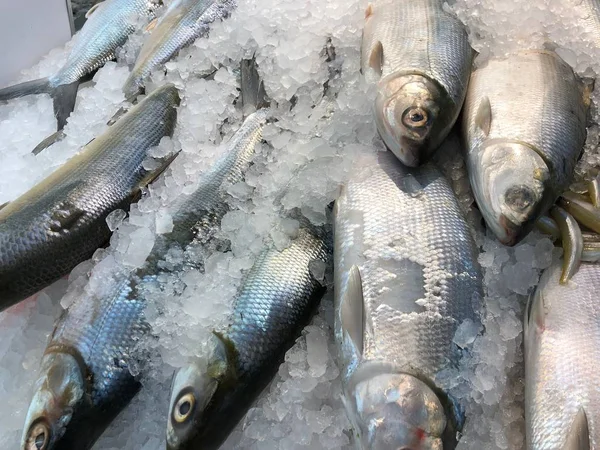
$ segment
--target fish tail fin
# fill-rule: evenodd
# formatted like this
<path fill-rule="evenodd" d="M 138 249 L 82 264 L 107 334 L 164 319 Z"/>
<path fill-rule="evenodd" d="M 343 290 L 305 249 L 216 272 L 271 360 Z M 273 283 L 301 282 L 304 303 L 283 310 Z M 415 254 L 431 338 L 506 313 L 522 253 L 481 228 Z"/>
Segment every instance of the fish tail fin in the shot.
<path fill-rule="evenodd" d="M 241 72 L 241 95 L 242 109 L 245 117 L 247 116 L 256 110 L 269 107 L 270 103 L 264 87 L 264 84 L 257 70 L 256 57 L 254 56 L 250 59 L 243 59 L 241 62 L 240 74 Z"/>
<path fill-rule="evenodd" d="M 74 108 L 79 81 L 68 84 L 59 85 L 55 87 L 51 86 L 49 77 L 21 83 L 1 89 L 0 90 L 0 100 L 8 100 L 25 96 L 45 93 L 50 94 L 53 99 L 54 113 L 57 120 L 57 129 L 62 130 L 66 124 L 66 120 Z"/>
<path fill-rule="evenodd" d="M 49 77 L 40 79 L 29 81 L 6 87 L 0 90 L 0 100 L 8 100 L 20 97 L 37 94 L 50 93 L 52 88 L 50 86 Z"/>

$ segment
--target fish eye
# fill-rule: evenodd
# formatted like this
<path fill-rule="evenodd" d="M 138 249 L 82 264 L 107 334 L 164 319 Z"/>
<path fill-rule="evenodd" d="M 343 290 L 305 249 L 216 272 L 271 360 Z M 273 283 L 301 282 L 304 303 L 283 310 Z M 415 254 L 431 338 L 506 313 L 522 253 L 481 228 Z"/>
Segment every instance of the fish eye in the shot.
<path fill-rule="evenodd" d="M 193 394 L 189 392 L 179 398 L 174 407 L 172 415 L 174 420 L 178 423 L 182 423 L 186 421 L 192 414 L 194 409 L 195 403 L 195 398 Z"/>
<path fill-rule="evenodd" d="M 428 116 L 427 111 L 420 107 L 410 107 L 404 111 L 402 117 L 402 121 L 404 125 L 410 128 L 421 128 L 427 125 L 429 119 Z"/>
<path fill-rule="evenodd" d="M 42 422 L 40 423 L 34 424 L 30 430 L 29 435 L 27 446 L 27 450 L 47 450 L 50 440 L 50 429 L 48 425 Z"/>

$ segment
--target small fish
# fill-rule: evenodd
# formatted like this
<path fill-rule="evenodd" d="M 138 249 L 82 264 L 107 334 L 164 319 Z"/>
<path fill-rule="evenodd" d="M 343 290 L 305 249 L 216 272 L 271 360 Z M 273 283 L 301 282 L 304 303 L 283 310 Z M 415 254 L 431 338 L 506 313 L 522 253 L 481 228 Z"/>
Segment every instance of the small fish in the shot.
<path fill-rule="evenodd" d="M 258 396 L 277 372 L 286 352 L 293 344 L 315 309 L 325 290 L 324 286 L 311 273 L 311 263 L 318 262 L 324 265 L 329 261 L 330 252 L 324 238 L 307 227 L 301 227 L 297 238 L 283 252 L 273 248 L 264 250 L 248 273 L 236 298 L 229 325 L 225 332 L 215 334 L 212 340 L 208 366 L 192 364 L 179 370 L 172 383 L 169 415 L 167 425 L 167 446 L 168 450 L 218 449 Z"/>
<path fill-rule="evenodd" d="M 504 245 L 514 245 L 527 235 L 537 220 L 548 211 L 569 184 L 573 176 L 575 165 L 582 150 L 586 136 L 586 116 L 589 103 L 589 91 L 579 80 L 568 65 L 553 52 L 541 51 L 529 51 L 511 55 L 504 59 L 491 60 L 473 72 L 463 110 L 463 135 L 467 150 L 467 164 L 475 198 L 487 225 Z"/>
<path fill-rule="evenodd" d="M 543 274 L 539 284 L 526 309 L 524 346 L 525 350 L 525 409 L 527 450 L 590 450 L 600 448 L 600 393 L 598 389 L 600 382 L 600 305 L 597 300 L 600 287 L 600 265 L 584 263 L 567 284 L 560 284 L 561 262 L 556 260 Z"/>
<path fill-rule="evenodd" d="M 136 343 L 148 334 L 150 327 L 144 318 L 145 302 L 144 289 L 148 284 L 156 284 L 160 269 L 158 263 L 172 244 L 184 246 L 195 240 L 210 243 L 212 229 L 227 211 L 224 188 L 241 180 L 254 154 L 256 146 L 261 140 L 263 127 L 269 114 L 268 110 L 262 109 L 250 115 L 228 144 L 228 150 L 220 161 L 201 177 L 195 191 L 173 206 L 173 231 L 158 237 L 145 265 L 132 274 L 118 274 L 118 281 L 108 296 L 90 298 L 86 296 L 76 299 L 59 320 L 42 359 L 40 374 L 28 412 L 22 440 L 22 450 L 57 450 L 61 449 L 88 450 L 110 423 L 140 390 L 141 384 L 129 371 Z"/>
<path fill-rule="evenodd" d="M 144 43 L 130 75 L 126 81 L 123 90 L 128 97 L 136 95 L 142 88 L 145 78 L 158 66 L 170 60 L 179 50 L 195 41 L 198 37 L 208 34 L 210 23 L 228 17 L 237 5 L 236 0 L 174 0 L 169 6 L 166 12 L 159 19 L 155 19 L 147 28 L 152 31 Z"/>
<path fill-rule="evenodd" d="M 481 329 L 480 310 L 482 306 L 482 277 L 477 260 L 478 254 L 472 235 L 453 192 L 446 179 L 430 163 L 413 170 L 404 167 L 389 151 L 365 156 L 355 164 L 355 169 L 335 205 L 334 237 L 335 331 L 342 375 L 343 399 L 347 413 L 356 433 L 358 449 L 431 449 L 454 448 L 464 420 L 460 406 L 436 381 L 437 374 L 454 369 L 466 354 L 453 341 L 459 326 L 467 321 L 474 328 Z"/>
<path fill-rule="evenodd" d="M 389 149 L 407 166 L 417 166 L 429 158 L 447 136 L 457 119 L 464 101 L 472 65 L 473 51 L 469 44 L 466 29 L 460 20 L 443 9 L 443 0 L 413 0 L 409 1 L 377 0 L 367 6 L 362 40 L 361 59 L 362 71 L 368 81 L 378 86 L 374 107 L 375 119 L 379 133 Z"/>
<path fill-rule="evenodd" d="M 67 274 L 78 264 L 92 256 L 93 252 L 107 242 L 111 234 L 105 219 L 114 209 L 125 209 L 141 194 L 141 188 L 157 177 L 176 156 L 167 157 L 155 171 L 146 171 L 141 164 L 148 156 L 148 150 L 157 145 L 163 137 L 172 135 L 176 124 L 179 95 L 175 86 L 168 84 L 154 91 L 102 134 L 90 142 L 75 156 L 41 182 L 0 210 L 0 311 L 32 295 Z"/>
<path fill-rule="evenodd" d="M 55 74 L 50 77 L 26 82 L 0 89 L 0 100 L 7 100 L 28 95 L 48 93 L 52 96 L 54 104 L 54 111 L 57 121 L 57 129 L 62 130 L 66 124 L 67 118 L 74 109 L 78 86 L 81 79 L 114 58 L 116 49 L 124 44 L 128 38 L 136 29 L 136 25 L 142 17 L 148 17 L 157 7 L 160 0 L 105 0 L 94 5 L 86 15 L 89 19 L 82 28 L 74 37 L 74 45 L 63 67 Z"/>

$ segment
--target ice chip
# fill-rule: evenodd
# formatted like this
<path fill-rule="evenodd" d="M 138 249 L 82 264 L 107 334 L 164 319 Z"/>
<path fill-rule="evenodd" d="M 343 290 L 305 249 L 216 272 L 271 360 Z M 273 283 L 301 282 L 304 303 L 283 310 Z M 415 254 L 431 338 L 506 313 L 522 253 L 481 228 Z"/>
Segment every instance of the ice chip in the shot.
<path fill-rule="evenodd" d="M 474 342 L 475 339 L 481 328 L 479 324 L 477 324 L 470 319 L 465 319 L 459 326 L 456 331 L 453 341 L 455 344 L 461 348 L 465 348 Z"/>
<path fill-rule="evenodd" d="M 118 209 L 108 214 L 106 221 L 110 230 L 113 231 L 117 229 L 121 224 L 128 214 L 124 210 Z"/>

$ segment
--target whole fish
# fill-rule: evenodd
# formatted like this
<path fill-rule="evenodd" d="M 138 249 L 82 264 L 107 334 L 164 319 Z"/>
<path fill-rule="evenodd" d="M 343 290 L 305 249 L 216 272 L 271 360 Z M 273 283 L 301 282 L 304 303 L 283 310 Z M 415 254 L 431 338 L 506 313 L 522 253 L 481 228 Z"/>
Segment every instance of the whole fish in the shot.
<path fill-rule="evenodd" d="M 199 449 L 217 449 L 277 372 L 286 352 L 293 344 L 315 309 L 325 290 L 321 283 L 311 273 L 311 263 L 318 262 L 324 264 L 328 262 L 330 251 L 323 237 L 307 227 L 300 229 L 298 237 L 283 252 L 273 248 L 263 251 L 247 275 L 237 296 L 228 327 L 223 334 L 215 333 L 207 366 L 194 364 L 179 369 L 172 383 L 170 407 L 167 428 L 167 446 L 168 450 Z"/>
<path fill-rule="evenodd" d="M 123 90 L 127 96 L 135 95 L 143 86 L 144 80 L 155 68 L 171 59 L 179 50 L 195 41 L 199 37 L 207 34 L 211 23 L 216 20 L 228 17 L 237 5 L 236 0 L 174 0 L 169 6 L 165 14 L 147 27 L 153 30 L 144 43 L 130 75 L 126 81 Z"/>
<path fill-rule="evenodd" d="M 187 245 L 194 239 L 205 239 L 214 225 L 226 211 L 223 195 L 224 186 L 240 181 L 262 136 L 262 130 L 267 114 L 267 110 L 260 110 L 250 116 L 234 137 L 224 158 L 202 177 L 195 192 L 179 204 L 173 217 L 174 227 L 170 233 L 161 236 L 155 244 L 146 264 L 129 277 L 121 275 L 111 294 L 101 298 L 84 296 L 76 300 L 63 314 L 59 320 L 44 354 L 35 392 L 28 411 L 22 442 L 23 450 L 47 450 L 54 449 L 85 450 L 90 448 L 110 423 L 138 392 L 141 386 L 139 382 L 131 373 L 129 368 L 135 346 L 150 330 L 144 318 L 145 301 L 144 288 L 150 283 L 155 284 L 159 271 L 157 263 L 171 244 Z"/>
<path fill-rule="evenodd" d="M 600 265 L 583 263 L 578 271 L 566 285 L 560 284 L 561 263 L 556 261 L 543 274 L 535 293 L 530 299 L 527 307 L 525 321 L 525 409 L 527 450 L 591 450 L 600 448 L 600 393 L 598 389 L 600 382 L 600 305 L 597 300 L 600 287 Z"/>
<path fill-rule="evenodd" d="M 415 0 L 409 1 L 378 0 L 368 5 L 362 39 L 361 60 L 362 72 L 371 83 L 376 84 L 377 93 L 374 105 L 374 114 L 378 130 L 387 147 L 407 166 L 417 166 L 429 157 L 443 141 L 456 121 L 464 101 L 472 65 L 473 51 L 469 44 L 466 29 L 460 20 L 443 9 L 443 0 Z"/>
<path fill-rule="evenodd" d="M 91 257 L 94 251 L 108 241 L 111 233 L 105 219 L 110 212 L 116 209 L 125 209 L 139 196 L 141 188 L 159 175 L 174 157 L 167 158 L 156 170 L 146 171 L 141 164 L 148 156 L 148 150 L 157 145 L 163 137 L 172 135 L 176 124 L 179 95 L 174 85 L 168 84 L 154 91 L 102 134 L 89 143 L 75 156 L 41 182 L 0 210 L 0 311 L 28 297 L 67 274 L 78 264 Z"/>
<path fill-rule="evenodd" d="M 389 151 L 357 160 L 356 168 L 335 205 L 334 287 L 335 293 L 335 332 L 339 353 L 344 403 L 361 449 L 450 449 L 455 447 L 457 434 L 464 421 L 460 406 L 438 383 L 440 372 L 454 369 L 465 354 L 453 341 L 458 328 L 464 322 L 481 328 L 482 278 L 477 261 L 477 251 L 470 231 L 447 180 L 430 164 L 413 170 L 407 169 Z"/>
<path fill-rule="evenodd" d="M 63 67 L 55 74 L 49 77 L 17 84 L 0 90 L 0 100 L 6 100 L 27 95 L 47 93 L 52 96 L 54 104 L 54 112 L 57 119 L 58 131 L 65 127 L 67 118 L 74 109 L 77 91 L 80 79 L 100 67 L 106 62 L 114 58 L 116 49 L 124 44 L 129 36 L 135 31 L 141 17 L 148 17 L 153 10 L 158 6 L 160 0 L 106 0 L 93 6 L 87 13 L 89 19 L 82 28 L 74 37 L 74 45 Z"/>
<path fill-rule="evenodd" d="M 491 60 L 473 72 L 463 112 L 463 135 L 467 150 L 467 166 L 476 201 L 488 226 L 503 244 L 513 245 L 520 241 L 531 229 L 538 218 L 547 212 L 572 179 L 576 162 L 583 148 L 586 136 L 586 115 L 589 102 L 589 93 L 567 64 L 554 53 L 545 51 L 529 51 L 511 55 L 505 59 Z"/>

